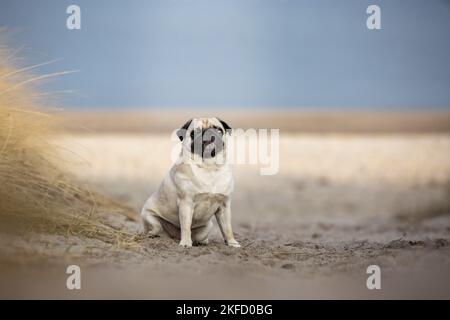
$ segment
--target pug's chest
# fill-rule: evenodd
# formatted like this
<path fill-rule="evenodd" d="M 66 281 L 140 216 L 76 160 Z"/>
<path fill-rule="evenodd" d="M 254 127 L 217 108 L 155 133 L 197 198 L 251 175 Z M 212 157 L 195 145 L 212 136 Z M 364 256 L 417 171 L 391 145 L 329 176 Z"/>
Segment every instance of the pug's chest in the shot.
<path fill-rule="evenodd" d="M 228 196 L 221 194 L 203 193 L 199 193 L 194 196 L 193 203 L 194 208 L 193 213 L 193 227 L 204 224 L 211 219 L 212 216 L 219 210 L 225 207 L 228 199 Z"/>
<path fill-rule="evenodd" d="M 204 199 L 208 198 L 212 199 L 217 200 L 220 195 L 229 196 L 233 189 L 233 180 L 231 170 L 193 170 L 193 175 L 191 178 L 191 189 L 196 195 L 201 194 L 200 199 Z"/>

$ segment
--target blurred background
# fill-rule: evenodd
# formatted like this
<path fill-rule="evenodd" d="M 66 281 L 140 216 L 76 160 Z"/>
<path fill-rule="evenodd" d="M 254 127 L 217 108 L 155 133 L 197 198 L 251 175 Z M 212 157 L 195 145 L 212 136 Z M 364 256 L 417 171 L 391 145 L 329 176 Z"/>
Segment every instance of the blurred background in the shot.
<path fill-rule="evenodd" d="M 99 289 L 106 283 L 124 288 L 120 281 L 136 280 L 126 297 L 205 297 L 201 291 L 168 289 L 156 274 L 190 274 L 205 278 L 221 274 L 234 279 L 224 292 L 211 291 L 207 297 L 284 298 L 307 297 L 382 297 L 369 294 L 365 287 L 365 268 L 370 264 L 379 264 L 391 279 L 383 297 L 449 297 L 450 279 L 445 272 L 450 265 L 450 1 L 444 0 L 345 0 L 251 0 L 58 1 L 2 0 L 0 6 L 0 26 L 6 28 L 19 68 L 52 61 L 36 70 L 38 74 L 77 70 L 40 84 L 40 92 L 48 98 L 47 108 L 61 117 L 63 128 L 52 136 L 68 159 L 60 164 L 79 181 L 137 214 L 147 198 L 155 191 L 171 166 L 172 132 L 194 116 L 219 116 L 234 128 L 280 128 L 280 170 L 275 176 L 260 176 L 259 165 L 235 165 L 235 192 L 233 198 L 233 225 L 243 248 L 237 253 L 224 246 L 216 227 L 210 247 L 194 247 L 189 255 L 177 247 L 175 242 L 165 239 L 144 239 L 142 251 L 106 247 L 98 238 L 42 235 L 33 244 L 17 243 L 12 247 L 29 255 L 62 258 L 88 265 L 91 279 L 103 273 L 104 265 L 140 269 L 141 279 L 113 275 L 99 284 L 94 279 L 82 295 L 89 297 L 121 296 L 117 292 Z M 81 30 L 66 29 L 67 7 L 74 4 L 81 8 Z M 381 8 L 381 30 L 367 29 L 367 6 L 374 4 Z M 109 223 L 132 234 L 139 233 L 139 224 L 110 213 Z M 40 296 L 26 284 L 2 296 Z M 419 272 L 417 285 L 397 275 L 405 270 Z M 52 288 L 41 294 L 70 296 L 69 292 Z M 150 291 L 139 280 L 158 279 Z"/>
<path fill-rule="evenodd" d="M 41 70 L 80 70 L 47 85 L 48 90 L 73 90 L 64 101 L 65 106 L 87 109 L 163 108 L 172 107 L 193 108 L 254 108 L 256 112 L 262 108 L 358 109 L 448 109 L 450 104 L 449 27 L 450 2 L 446 0 L 377 1 L 349 0 L 340 3 L 330 0 L 309 1 L 271 0 L 167 0 L 136 0 L 126 3 L 116 0 L 81 1 L 27 0 L 2 0 L 0 14 L 0 23 L 14 33 L 12 39 L 28 63 L 63 59 Z M 81 8 L 81 30 L 66 29 L 66 8 L 73 3 Z M 381 8 L 381 30 L 368 30 L 366 8 L 373 3 Z"/>

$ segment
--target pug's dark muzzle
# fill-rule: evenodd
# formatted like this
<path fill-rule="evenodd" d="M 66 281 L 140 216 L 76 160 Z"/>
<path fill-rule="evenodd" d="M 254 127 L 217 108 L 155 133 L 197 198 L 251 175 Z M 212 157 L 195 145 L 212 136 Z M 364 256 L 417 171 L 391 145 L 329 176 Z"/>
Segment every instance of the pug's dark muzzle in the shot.
<path fill-rule="evenodd" d="M 191 140 L 192 138 L 191 147 L 191 152 L 196 154 L 202 156 L 202 158 L 213 158 L 224 149 L 223 133 L 221 130 L 214 128 L 207 128 L 209 129 L 196 130 L 191 132 Z"/>

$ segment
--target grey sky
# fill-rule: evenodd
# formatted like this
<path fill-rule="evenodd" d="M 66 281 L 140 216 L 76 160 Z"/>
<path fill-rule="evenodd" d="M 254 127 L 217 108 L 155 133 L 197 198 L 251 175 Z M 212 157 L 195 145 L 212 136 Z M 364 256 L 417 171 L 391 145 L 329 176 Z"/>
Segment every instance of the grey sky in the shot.
<path fill-rule="evenodd" d="M 307 0 L 134 0 L 126 1 L 104 0 L 86 1 L 38 0 L 0 0 L 0 26 L 6 26 L 13 34 L 13 46 L 27 45 L 22 52 L 32 64 L 58 58 L 64 59 L 40 71 L 45 72 L 79 69 L 79 73 L 63 76 L 45 85 L 48 90 L 75 90 L 75 93 L 64 96 L 65 104 L 76 107 L 183 107 L 198 106 L 228 107 L 403 108 L 450 108 L 450 1 L 446 0 Z M 66 30 L 66 7 L 71 4 L 79 4 L 82 12 L 82 30 Z M 382 30 L 371 31 L 366 28 L 366 9 L 369 4 L 379 4 L 382 15 Z"/>

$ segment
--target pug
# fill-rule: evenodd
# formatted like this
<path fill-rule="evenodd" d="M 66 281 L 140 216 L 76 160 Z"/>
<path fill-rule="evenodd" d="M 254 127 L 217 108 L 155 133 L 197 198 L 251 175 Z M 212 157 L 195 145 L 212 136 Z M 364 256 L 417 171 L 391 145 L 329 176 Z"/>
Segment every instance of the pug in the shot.
<path fill-rule="evenodd" d="M 151 236 L 158 236 L 164 234 L 180 240 L 179 245 L 185 247 L 190 247 L 194 244 L 204 245 L 208 244 L 208 237 L 213 225 L 211 217 L 215 216 L 226 245 L 233 247 L 240 247 L 233 234 L 231 220 L 231 195 L 233 188 L 232 166 L 226 159 L 227 139 L 231 132 L 231 127 L 223 121 L 217 118 L 197 118 L 187 121 L 176 133 L 182 144 L 180 155 L 164 179 L 158 190 L 147 200 L 141 212 L 142 223 L 145 233 Z"/>

